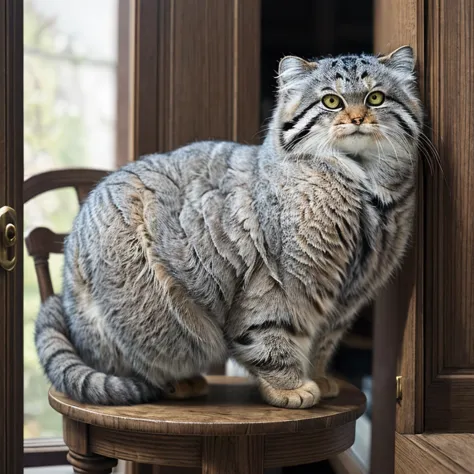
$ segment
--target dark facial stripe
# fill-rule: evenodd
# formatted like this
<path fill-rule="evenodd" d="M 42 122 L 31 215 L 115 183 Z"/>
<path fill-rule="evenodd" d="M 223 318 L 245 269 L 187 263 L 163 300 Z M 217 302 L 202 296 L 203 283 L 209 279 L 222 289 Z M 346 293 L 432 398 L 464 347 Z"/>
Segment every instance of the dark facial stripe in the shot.
<path fill-rule="evenodd" d="M 320 113 L 311 119 L 311 121 L 307 124 L 305 128 L 292 138 L 289 142 L 284 145 L 284 149 L 289 152 L 293 146 L 296 145 L 308 135 L 312 127 L 316 124 L 319 119 L 324 113 L 322 110 Z"/>
<path fill-rule="evenodd" d="M 406 104 L 399 100 L 391 96 L 387 96 L 386 98 L 396 103 L 401 106 L 414 122 L 415 123 L 416 123 L 418 127 L 421 127 L 421 124 L 420 124 L 418 119 L 408 107 Z"/>
<path fill-rule="evenodd" d="M 296 116 L 290 121 L 284 123 L 282 128 L 285 132 L 293 128 L 300 119 L 310 110 L 320 102 L 319 98 L 313 102 L 309 105 L 300 113 Z"/>
<path fill-rule="evenodd" d="M 361 75 L 361 79 L 363 79 L 368 76 L 368 72 L 366 71 L 364 71 Z"/>
<path fill-rule="evenodd" d="M 44 365 L 44 370 L 47 375 L 51 366 L 51 365 L 56 358 L 61 355 L 64 354 L 69 353 L 67 354 L 75 355 L 74 351 L 70 349 L 66 349 L 62 348 L 64 349 L 59 349 L 54 352 L 48 359 Z"/>
<path fill-rule="evenodd" d="M 336 80 L 339 79 L 343 79 L 343 77 L 340 73 L 336 73 L 336 77 L 335 75 Z"/>
<path fill-rule="evenodd" d="M 404 131 L 409 137 L 413 137 L 413 132 L 408 124 L 399 113 L 393 110 L 389 110 L 389 111 L 397 120 Z"/>

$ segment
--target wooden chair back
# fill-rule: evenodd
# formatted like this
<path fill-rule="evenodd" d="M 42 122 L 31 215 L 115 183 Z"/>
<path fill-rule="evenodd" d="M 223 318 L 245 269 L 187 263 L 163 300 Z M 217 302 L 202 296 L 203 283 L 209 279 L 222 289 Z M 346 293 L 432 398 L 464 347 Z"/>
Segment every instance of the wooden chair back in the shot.
<path fill-rule="evenodd" d="M 94 169 L 62 169 L 34 175 L 24 182 L 24 203 L 43 193 L 62 188 L 74 188 L 80 205 L 83 202 L 95 185 L 107 175 L 109 171 Z M 63 253 L 64 240 L 67 234 L 58 234 L 45 227 L 39 227 L 32 230 L 25 239 L 26 246 L 28 253 L 34 260 L 36 273 L 42 302 L 54 293 L 49 266 L 49 256 L 53 253 L 58 254 Z"/>

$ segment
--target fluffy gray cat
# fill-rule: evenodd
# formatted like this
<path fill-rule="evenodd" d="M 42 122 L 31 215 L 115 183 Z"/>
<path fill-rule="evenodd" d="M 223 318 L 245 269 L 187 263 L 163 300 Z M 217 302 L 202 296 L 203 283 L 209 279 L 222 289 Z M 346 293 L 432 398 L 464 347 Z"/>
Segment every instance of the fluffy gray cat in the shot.
<path fill-rule="evenodd" d="M 64 294 L 51 297 L 42 305 L 36 324 L 36 345 L 43 368 L 55 388 L 80 401 L 98 404 L 133 404 L 165 397 L 183 398 L 205 394 L 207 387 L 203 376 L 211 365 L 232 356 L 257 379 L 263 398 L 275 407 L 310 408 L 322 398 L 338 395 L 338 384 L 325 373 L 334 348 L 362 305 L 371 299 L 399 265 L 409 240 L 414 212 L 418 141 L 422 125 L 422 108 L 417 93 L 412 48 L 404 46 L 387 56 L 351 55 L 309 62 L 296 57 L 286 57 L 280 62 L 277 104 L 267 136 L 262 146 L 249 146 L 228 142 L 198 142 L 165 154 L 147 156 L 109 175 L 92 192 L 80 210 L 65 246 Z"/>

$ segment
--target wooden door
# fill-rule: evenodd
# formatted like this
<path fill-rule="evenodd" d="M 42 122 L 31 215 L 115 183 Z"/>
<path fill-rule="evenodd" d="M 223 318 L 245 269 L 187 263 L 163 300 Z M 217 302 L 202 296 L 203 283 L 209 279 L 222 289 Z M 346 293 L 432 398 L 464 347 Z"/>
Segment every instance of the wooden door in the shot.
<path fill-rule="evenodd" d="M 427 179 L 425 206 L 426 217 L 425 244 L 425 355 L 424 431 L 474 432 L 474 190 L 474 3 L 468 0 L 431 0 L 427 3 L 426 18 L 426 74 L 427 105 L 433 131 L 433 141 L 440 154 L 442 170 L 437 166 L 433 175 Z"/>
<path fill-rule="evenodd" d="M 0 0 L 0 208 L 8 206 L 16 210 L 17 216 L 16 234 L 17 238 L 17 266 L 11 271 L 6 271 L 0 266 L 0 473 L 19 474 L 23 471 L 23 377 L 22 337 L 23 333 L 22 306 L 23 299 L 21 250 L 22 220 L 23 145 L 23 83 L 22 78 L 23 56 L 23 19 L 22 2 L 15 0 Z M 4 233 L 0 230 L 0 238 L 3 242 Z"/>
<path fill-rule="evenodd" d="M 402 44 L 411 44 L 417 53 L 420 88 L 426 109 L 426 133 L 432 140 L 438 152 L 424 144 L 433 163 L 432 169 L 424 159 L 419 180 L 417 234 L 413 251 L 398 282 L 391 287 L 379 301 L 379 317 L 396 320 L 402 343 L 399 370 L 389 376 L 401 375 L 402 398 L 397 405 L 397 431 L 403 435 L 427 432 L 472 432 L 474 428 L 474 253 L 474 165 L 474 121 L 472 114 L 474 103 L 474 4 L 468 0 L 375 0 L 375 42 L 377 50 L 389 50 Z M 396 389 L 393 380 L 392 395 Z"/>

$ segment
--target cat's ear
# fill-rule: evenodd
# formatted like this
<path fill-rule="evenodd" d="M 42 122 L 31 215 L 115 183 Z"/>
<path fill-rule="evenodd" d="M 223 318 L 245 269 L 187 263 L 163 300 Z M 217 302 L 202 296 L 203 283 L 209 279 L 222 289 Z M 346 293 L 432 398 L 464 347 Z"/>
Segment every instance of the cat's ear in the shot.
<path fill-rule="evenodd" d="M 415 66 L 415 60 L 413 50 L 410 46 L 406 45 L 397 49 L 388 55 L 379 57 L 378 60 L 383 64 L 400 72 L 410 74 L 414 72 Z"/>
<path fill-rule="evenodd" d="M 312 72 L 318 65 L 314 62 L 309 62 L 301 58 L 294 56 L 285 56 L 279 63 L 278 77 L 279 87 L 285 89 L 294 82 L 298 81 L 306 75 Z"/>

